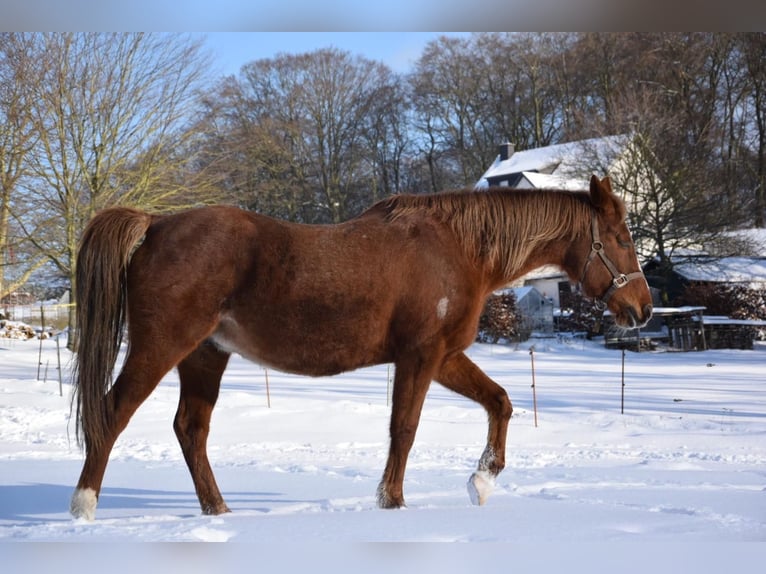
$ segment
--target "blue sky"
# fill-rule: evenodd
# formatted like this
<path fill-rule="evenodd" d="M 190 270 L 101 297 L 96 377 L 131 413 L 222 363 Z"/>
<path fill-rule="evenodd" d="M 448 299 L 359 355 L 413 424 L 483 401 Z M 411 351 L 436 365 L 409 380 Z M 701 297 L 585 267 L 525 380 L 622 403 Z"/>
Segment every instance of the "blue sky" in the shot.
<path fill-rule="evenodd" d="M 383 62 L 396 72 L 407 72 L 421 54 L 426 44 L 443 34 L 468 36 L 468 33 L 443 32 L 239 32 L 204 33 L 205 46 L 211 53 L 215 70 L 226 75 L 232 74 L 236 75 L 243 64 L 262 58 L 271 58 L 281 52 L 288 53 L 299 53 L 310 52 L 322 48 L 333 47 L 374 60 Z"/>

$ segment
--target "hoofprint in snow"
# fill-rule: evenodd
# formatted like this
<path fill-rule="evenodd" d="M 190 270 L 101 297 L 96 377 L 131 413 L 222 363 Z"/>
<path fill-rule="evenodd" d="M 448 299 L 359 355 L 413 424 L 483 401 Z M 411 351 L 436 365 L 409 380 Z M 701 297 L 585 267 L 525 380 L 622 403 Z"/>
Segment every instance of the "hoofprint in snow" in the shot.
<path fill-rule="evenodd" d="M 701 543 L 711 541 L 766 541 L 766 350 L 627 354 L 625 364 L 625 414 L 621 414 L 621 354 L 588 341 L 536 341 L 534 354 L 539 427 L 534 427 L 529 342 L 514 346 L 474 345 L 468 352 L 473 360 L 508 390 L 515 409 L 509 429 L 507 467 L 496 480 L 493 493 L 482 507 L 472 505 L 465 487 L 477 498 L 493 486 L 475 469 L 485 443 L 486 415 L 481 407 L 433 383 L 428 396 L 405 478 L 406 510 L 387 511 L 376 508 L 375 493 L 386 459 L 391 369 L 384 365 L 330 378 L 311 379 L 268 371 L 270 408 L 264 368 L 233 356 L 212 421 L 209 449 L 218 482 L 233 513 L 215 517 L 203 517 L 171 426 L 178 398 L 177 377 L 171 372 L 143 405 L 116 444 L 106 475 L 95 522 L 71 519 L 68 505 L 84 458 L 75 443 L 66 368 L 70 357 L 61 351 L 65 370 L 62 396 L 59 390 L 55 341 L 1 341 L 0 348 L 0 541 L 256 541 L 267 544 L 293 541 L 598 541 L 640 540 Z M 47 382 L 35 380 L 42 364 Z"/>

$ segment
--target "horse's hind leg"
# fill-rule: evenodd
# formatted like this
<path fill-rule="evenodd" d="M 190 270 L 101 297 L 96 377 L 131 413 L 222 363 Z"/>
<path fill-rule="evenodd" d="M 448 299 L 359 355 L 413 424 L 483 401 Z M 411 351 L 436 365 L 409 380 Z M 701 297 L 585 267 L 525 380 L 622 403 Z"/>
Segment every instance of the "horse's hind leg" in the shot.
<path fill-rule="evenodd" d="M 130 419 L 137 409 L 157 386 L 162 378 L 181 357 L 170 356 L 166 353 L 158 357 L 154 343 L 150 346 L 137 344 L 131 348 L 120 373 L 108 394 L 114 399 L 114 410 L 109 419 L 109 425 L 101 442 L 96 446 L 92 445 L 88 447 L 83 468 L 70 504 L 71 514 L 76 518 L 94 519 L 99 495 L 109 456 L 117 438 L 127 425 Z"/>
<path fill-rule="evenodd" d="M 512 406 L 505 390 L 480 370 L 465 354 L 461 353 L 446 361 L 435 379 L 446 387 L 481 404 L 487 411 L 489 420 L 487 445 L 479 461 L 477 472 L 472 475 L 468 483 L 469 496 L 474 504 L 484 504 L 493 489 L 496 476 L 505 468 L 505 456 L 507 429 L 512 412 Z"/>
<path fill-rule="evenodd" d="M 210 419 L 219 393 L 221 377 L 228 363 L 229 355 L 208 342 L 204 342 L 177 366 L 180 380 L 180 401 L 174 421 L 174 429 L 193 480 L 201 508 L 203 513 L 213 515 L 229 512 L 216 483 L 207 455 L 207 443 Z"/>

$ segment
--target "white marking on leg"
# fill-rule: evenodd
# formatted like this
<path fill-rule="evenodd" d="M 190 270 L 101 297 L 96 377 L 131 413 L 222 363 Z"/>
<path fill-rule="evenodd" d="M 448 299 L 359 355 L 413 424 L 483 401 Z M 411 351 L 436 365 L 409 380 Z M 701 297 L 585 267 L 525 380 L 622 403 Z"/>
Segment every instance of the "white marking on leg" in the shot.
<path fill-rule="evenodd" d="M 449 299 L 446 297 L 442 297 L 437 304 L 436 308 L 437 316 L 441 321 L 445 318 L 447 314 L 449 303 Z"/>
<path fill-rule="evenodd" d="M 496 477 L 490 470 L 496 458 L 495 452 L 491 445 L 487 445 L 479 461 L 478 469 L 470 478 L 467 484 L 467 489 L 471 502 L 475 505 L 484 505 L 494 489 Z"/>
<path fill-rule="evenodd" d="M 387 508 L 390 501 L 383 481 L 381 481 L 377 487 L 376 496 L 377 504 L 379 508 Z"/>
<path fill-rule="evenodd" d="M 484 505 L 494 489 L 495 485 L 495 476 L 485 470 L 479 470 L 472 475 L 467 484 L 468 494 L 473 505 Z"/>
<path fill-rule="evenodd" d="M 70 512 L 74 518 L 79 519 L 81 518 L 90 521 L 94 520 L 98 500 L 95 490 L 89 488 L 84 489 L 76 489 L 72 497 L 70 504 Z"/>
<path fill-rule="evenodd" d="M 478 466 L 478 470 L 483 471 L 489 470 L 494 463 L 496 458 L 496 455 L 493 447 L 488 444 L 485 449 L 479 461 Z"/>

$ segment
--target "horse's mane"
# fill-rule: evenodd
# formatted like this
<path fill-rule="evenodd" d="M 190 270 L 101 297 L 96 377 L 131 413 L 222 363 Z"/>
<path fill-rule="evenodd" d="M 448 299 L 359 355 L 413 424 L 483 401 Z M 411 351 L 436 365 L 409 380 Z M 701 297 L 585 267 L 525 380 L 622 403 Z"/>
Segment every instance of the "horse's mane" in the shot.
<path fill-rule="evenodd" d="M 424 195 L 395 195 L 376 204 L 371 210 L 383 211 L 387 220 L 394 221 L 424 213 L 449 225 L 469 257 L 481 259 L 494 268 L 499 268 L 506 277 L 514 277 L 519 269 L 542 244 L 590 229 L 592 205 L 589 193 L 547 189 L 517 190 L 493 188 L 485 191 L 455 191 Z"/>

